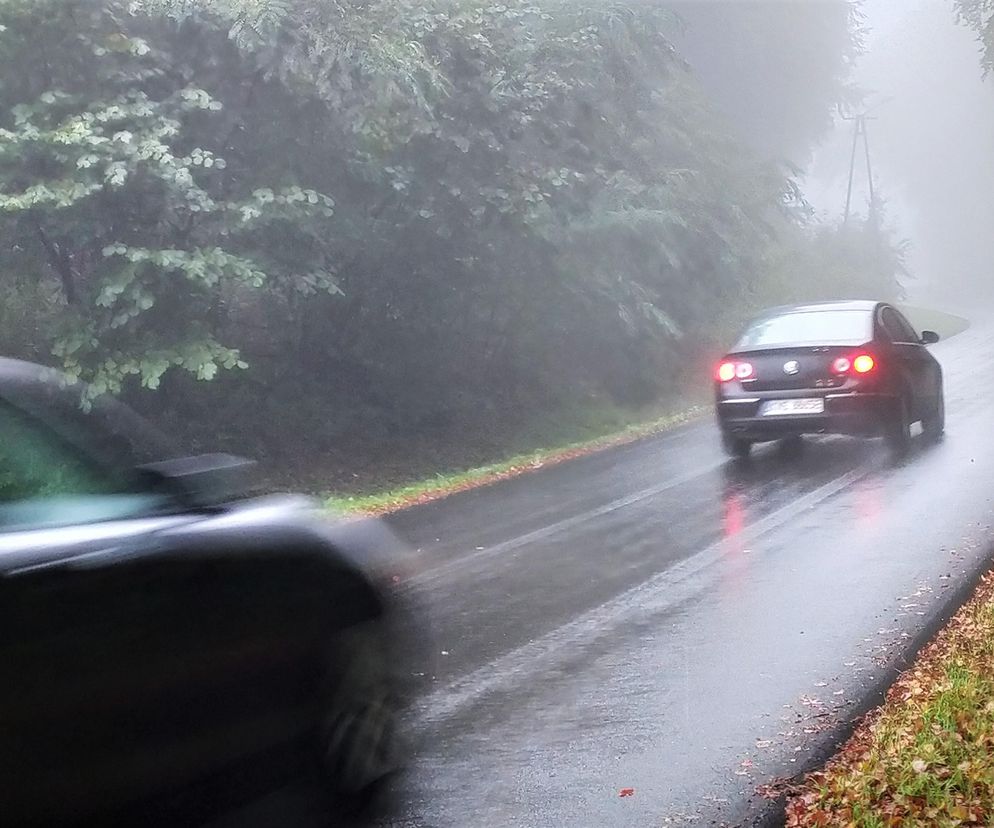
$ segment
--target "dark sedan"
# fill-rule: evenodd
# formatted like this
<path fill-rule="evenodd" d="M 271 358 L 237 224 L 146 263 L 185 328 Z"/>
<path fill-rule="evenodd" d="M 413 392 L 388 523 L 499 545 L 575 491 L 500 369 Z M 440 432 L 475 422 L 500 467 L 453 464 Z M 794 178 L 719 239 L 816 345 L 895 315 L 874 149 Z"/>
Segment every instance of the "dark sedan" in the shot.
<path fill-rule="evenodd" d="M 0 810 L 5 824 L 145 824 L 183 801 L 205 818 L 234 779 L 271 762 L 273 773 L 252 778 L 275 781 L 292 768 L 321 783 L 333 808 L 355 811 L 397 763 L 394 727 L 396 692 L 390 626 L 395 618 L 387 583 L 397 577 L 384 567 L 397 547 L 390 533 L 377 523 L 335 523 L 321 518 L 304 498 L 245 496 L 240 489 L 245 463 L 224 455 L 170 460 L 172 451 L 130 411 L 114 403 L 82 410 L 80 392 L 38 366 L 0 359 L 0 717 Z M 194 816 L 171 813 L 172 824 L 194 824 Z"/>
<path fill-rule="evenodd" d="M 803 305 L 773 309 L 754 320 L 716 369 L 715 386 L 717 415 L 724 447 L 732 457 L 747 457 L 754 443 L 813 434 L 838 434 L 885 437 L 896 454 L 908 450 L 912 425 L 920 420 L 925 436 L 936 440 L 945 429 L 942 368 L 925 346 L 938 342 L 938 335 L 928 330 L 918 334 L 900 311 L 884 302 L 849 301 Z"/>

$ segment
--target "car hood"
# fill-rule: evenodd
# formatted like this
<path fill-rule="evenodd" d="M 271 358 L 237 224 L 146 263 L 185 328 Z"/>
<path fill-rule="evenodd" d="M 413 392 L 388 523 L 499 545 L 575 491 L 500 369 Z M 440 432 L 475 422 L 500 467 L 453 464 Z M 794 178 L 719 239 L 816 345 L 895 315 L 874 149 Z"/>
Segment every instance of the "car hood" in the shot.
<path fill-rule="evenodd" d="M 412 550 L 382 520 L 374 518 L 355 518 L 338 515 L 325 509 L 312 498 L 301 495 L 284 494 L 262 496 L 234 502 L 227 505 L 221 513 L 213 515 L 197 528 L 202 531 L 212 528 L 248 531 L 270 529 L 275 526 L 302 533 L 331 548 L 349 563 L 367 574 L 395 584 L 405 581 Z"/>

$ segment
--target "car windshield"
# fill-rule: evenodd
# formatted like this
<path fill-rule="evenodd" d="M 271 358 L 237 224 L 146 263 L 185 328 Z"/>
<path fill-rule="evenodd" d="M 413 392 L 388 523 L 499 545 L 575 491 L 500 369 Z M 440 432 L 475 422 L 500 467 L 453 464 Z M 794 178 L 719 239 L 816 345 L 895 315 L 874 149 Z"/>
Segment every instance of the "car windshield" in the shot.
<path fill-rule="evenodd" d="M 741 350 L 803 344 L 863 344 L 872 338 L 872 318 L 870 313 L 864 310 L 819 310 L 787 313 L 783 315 L 764 318 L 753 323 L 739 340 L 735 350 Z"/>
<path fill-rule="evenodd" d="M 0 516 L 0 531 L 88 523 L 132 517 L 161 510 L 168 501 L 164 496 L 144 489 L 125 465 L 117 466 L 99 461 L 47 426 L 7 403 L 0 402 Z"/>
<path fill-rule="evenodd" d="M 62 440 L 107 466 L 125 469 L 178 456 L 180 450 L 158 431 L 128 408 L 106 398 L 94 400 L 87 405 L 81 405 L 81 395 L 85 393 L 84 388 L 50 381 L 7 381 L 0 396 L 3 401 L 39 425 L 49 429 Z"/>

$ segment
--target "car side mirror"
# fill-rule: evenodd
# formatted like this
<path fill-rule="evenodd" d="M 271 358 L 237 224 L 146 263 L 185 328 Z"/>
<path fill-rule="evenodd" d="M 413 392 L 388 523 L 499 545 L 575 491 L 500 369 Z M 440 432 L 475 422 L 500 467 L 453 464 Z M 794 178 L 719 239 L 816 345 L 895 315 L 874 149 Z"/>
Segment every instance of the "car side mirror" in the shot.
<path fill-rule="evenodd" d="M 216 506 L 248 494 L 252 488 L 250 471 L 256 464 L 252 461 L 226 454 L 208 454 L 146 464 L 138 467 L 137 472 L 157 488 L 175 497 L 186 505 L 202 508 Z"/>
<path fill-rule="evenodd" d="M 936 332 L 928 330 L 923 330 L 921 336 L 921 344 L 928 345 L 934 344 L 940 341 L 940 337 Z"/>

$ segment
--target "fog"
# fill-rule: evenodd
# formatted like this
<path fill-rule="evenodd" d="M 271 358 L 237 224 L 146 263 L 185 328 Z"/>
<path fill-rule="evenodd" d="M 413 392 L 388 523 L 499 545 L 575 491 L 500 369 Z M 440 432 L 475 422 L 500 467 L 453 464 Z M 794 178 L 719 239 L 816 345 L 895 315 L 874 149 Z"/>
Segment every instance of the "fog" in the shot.
<path fill-rule="evenodd" d="M 889 225 L 898 236 L 909 240 L 908 263 L 913 279 L 905 282 L 910 298 L 963 306 L 980 297 L 989 301 L 993 294 L 989 272 L 994 249 L 994 205 L 991 198 L 994 182 L 994 82 L 982 80 L 978 45 L 973 32 L 956 22 L 952 4 L 943 0 L 868 0 L 864 5 L 867 29 L 865 54 L 856 62 L 854 81 L 868 93 L 867 104 L 874 118 L 867 126 L 876 189 L 885 201 Z M 838 215 L 843 210 L 853 123 L 839 120 L 817 149 L 804 184 L 806 194 L 822 215 Z M 857 155 L 853 206 L 865 213 L 867 202 L 866 174 L 861 155 Z"/>
<path fill-rule="evenodd" d="M 993 124 L 974 33 L 956 24 L 950 0 L 757 0 L 488 4 L 440 2 L 429 22 L 421 4 L 145 0 L 98 2 L 83 21 L 62 0 L 36 0 L 31 4 L 0 4 L 5 85 L 0 90 L 4 151 L 0 163 L 3 299 L 0 303 L 0 353 L 60 367 L 88 384 L 89 395 L 118 394 L 191 445 L 239 450 L 246 440 L 290 482 L 335 492 L 411 479 L 573 440 L 640 416 L 646 406 L 679 407 L 711 377 L 711 361 L 749 317 L 766 307 L 816 299 L 930 297 L 964 305 L 987 293 Z M 885 201 L 890 240 L 866 220 L 866 179 L 859 163 L 852 225 L 840 229 L 852 127 L 834 113 L 860 87 L 876 107 L 869 131 L 876 188 Z M 796 183 L 824 221 L 806 223 Z M 51 131 L 73 136 L 71 145 L 38 143 Z M 893 241 L 907 238 L 908 279 Z M 131 109 L 108 103 L 119 97 L 155 103 Z"/>
<path fill-rule="evenodd" d="M 676 33 L 677 46 L 734 132 L 753 146 L 762 156 L 781 159 L 802 168 L 810 161 L 812 147 L 832 124 L 832 103 L 843 97 L 855 51 L 850 29 L 850 8 L 846 0 L 788 0 L 707 0 L 678 0 L 669 4 L 681 21 Z"/>
<path fill-rule="evenodd" d="M 991 296 L 986 268 L 992 253 L 994 170 L 994 81 L 984 81 L 975 32 L 957 22 L 952 0 L 861 0 L 853 5 L 840 0 L 722 0 L 672 3 L 685 25 L 677 45 L 734 130 L 762 156 L 798 169 L 804 194 L 822 221 L 836 221 L 843 215 L 854 124 L 840 117 L 832 103 L 850 102 L 850 112 L 870 111 L 867 128 L 874 183 L 892 239 L 905 241 L 909 275 L 903 283 L 910 298 L 964 305 L 979 296 Z M 852 205 L 854 214 L 866 216 L 869 198 L 862 141 L 856 158 Z M 849 43 L 849 26 L 857 24 L 859 50 Z"/>

